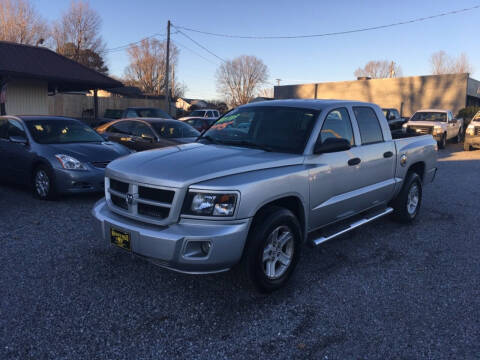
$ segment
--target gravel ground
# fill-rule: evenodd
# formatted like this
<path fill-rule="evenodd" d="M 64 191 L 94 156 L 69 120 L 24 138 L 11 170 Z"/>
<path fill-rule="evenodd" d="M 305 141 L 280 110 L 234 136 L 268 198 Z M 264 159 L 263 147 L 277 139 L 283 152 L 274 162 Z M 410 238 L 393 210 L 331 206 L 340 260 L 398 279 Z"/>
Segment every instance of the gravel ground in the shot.
<path fill-rule="evenodd" d="M 480 151 L 465 153 L 459 146 L 451 145 L 440 153 L 439 171 L 434 185 L 425 188 L 422 214 L 413 226 L 400 225 L 384 218 L 347 236 L 313 249 L 306 248 L 301 262 L 288 287 L 269 296 L 263 296 L 235 287 L 229 274 L 206 276 L 187 276 L 164 270 L 108 246 L 95 235 L 90 210 L 99 196 L 68 197 L 56 202 L 43 202 L 33 199 L 25 189 L 0 185 L 0 302 L 0 359 L 145 359 L 208 358 L 251 359 L 264 358 L 287 359 L 297 358 L 336 359 L 480 359 L 480 235 L 478 231 L 480 207 Z"/>

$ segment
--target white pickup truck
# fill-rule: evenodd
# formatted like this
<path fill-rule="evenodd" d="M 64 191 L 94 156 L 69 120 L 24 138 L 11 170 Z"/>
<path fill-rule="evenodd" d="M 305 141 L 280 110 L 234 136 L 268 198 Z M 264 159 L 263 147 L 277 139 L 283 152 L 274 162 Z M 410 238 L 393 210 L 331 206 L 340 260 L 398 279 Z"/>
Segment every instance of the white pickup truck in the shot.
<path fill-rule="evenodd" d="M 464 130 L 464 124 L 463 119 L 456 119 L 450 110 L 432 109 L 418 110 L 403 126 L 404 132 L 413 134 L 414 133 L 425 135 L 430 134 L 434 137 L 441 149 L 445 148 L 447 141 L 453 139 L 458 143 L 462 141 Z"/>

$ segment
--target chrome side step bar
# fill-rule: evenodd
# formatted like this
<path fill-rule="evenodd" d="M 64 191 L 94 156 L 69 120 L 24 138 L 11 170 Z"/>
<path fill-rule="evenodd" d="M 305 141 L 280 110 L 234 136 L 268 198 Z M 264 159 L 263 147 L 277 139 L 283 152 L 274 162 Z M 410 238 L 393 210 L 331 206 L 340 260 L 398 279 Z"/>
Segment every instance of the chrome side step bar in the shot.
<path fill-rule="evenodd" d="M 317 246 L 325 242 L 335 238 L 339 236 L 355 229 L 366 224 L 391 213 L 395 210 L 389 206 L 382 211 L 373 215 L 370 217 L 367 216 L 350 224 L 345 228 L 331 235 L 327 236 L 322 236 L 311 241 L 316 246 Z"/>

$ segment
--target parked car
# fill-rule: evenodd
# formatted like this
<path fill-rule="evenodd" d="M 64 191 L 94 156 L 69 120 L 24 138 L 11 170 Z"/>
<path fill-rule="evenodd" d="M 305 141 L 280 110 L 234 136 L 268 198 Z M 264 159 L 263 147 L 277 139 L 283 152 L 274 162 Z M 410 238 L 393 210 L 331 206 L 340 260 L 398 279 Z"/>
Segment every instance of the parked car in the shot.
<path fill-rule="evenodd" d="M 403 123 L 405 123 L 408 119 L 401 117 L 399 112 L 397 109 L 393 108 L 382 108 L 382 111 L 387 120 L 389 126 L 392 132 L 393 131 L 401 131 Z"/>
<path fill-rule="evenodd" d="M 106 141 L 91 128 L 80 121 L 74 119 L 59 117 L 37 116 L 1 116 L 0 121 L 0 176 L 7 180 L 32 186 L 34 195 L 40 199 L 53 199 L 57 194 L 103 191 L 104 187 L 104 170 L 108 163 L 113 160 L 131 153 L 124 146 Z"/>
<path fill-rule="evenodd" d="M 431 134 L 438 143 L 439 148 L 445 148 L 447 141 L 453 139 L 457 142 L 461 142 L 463 135 L 463 119 L 455 119 L 451 111 L 450 110 L 433 109 L 429 110 L 418 110 L 403 126 L 404 131 L 407 132 L 422 134 Z"/>
<path fill-rule="evenodd" d="M 480 148 L 480 111 L 478 112 L 477 112 L 468 126 L 466 130 L 466 133 L 464 141 L 464 149 L 465 151 L 469 151 L 473 148 Z"/>
<path fill-rule="evenodd" d="M 204 118 L 211 118 L 216 119 L 220 117 L 220 114 L 218 110 L 212 109 L 203 109 L 199 110 L 195 110 L 190 113 L 189 116 L 180 118 L 178 119 L 183 121 L 192 118 L 199 118 L 197 117 Z"/>
<path fill-rule="evenodd" d="M 192 117 L 185 120 L 181 120 L 193 127 L 200 132 L 202 132 L 208 129 L 217 119 L 215 118 L 206 118 L 196 117 Z"/>
<path fill-rule="evenodd" d="M 180 121 L 155 118 L 133 118 L 131 119 L 124 119 L 118 120 L 108 123 L 96 128 L 96 131 L 112 141 L 117 142 L 135 151 L 140 151 L 192 142 L 194 142 L 200 134 L 196 129 L 189 125 Z"/>
<path fill-rule="evenodd" d="M 150 118 L 154 118 L 173 119 L 170 115 L 163 110 L 158 108 L 144 107 L 130 107 L 124 110 L 118 109 L 106 109 L 103 117 L 98 119 L 92 126 L 97 127 L 108 123 L 114 120 L 125 118 L 143 118 L 145 117 Z"/>
<path fill-rule="evenodd" d="M 254 103 L 241 106 L 221 118 L 195 143 L 148 152 L 138 153 L 110 163 L 106 171 L 106 198 L 97 203 L 92 211 L 99 224 L 100 236 L 112 244 L 135 254 L 141 255 L 161 266 L 182 272 L 198 274 L 224 271 L 233 267 L 260 290 L 267 292 L 280 288 L 286 283 L 299 260 L 303 243 L 320 244 L 392 212 L 400 221 L 411 222 L 417 218 L 422 201 L 422 186 L 433 181 L 436 171 L 437 144 L 430 135 L 393 140 L 386 120 L 378 106 L 370 103 L 330 100 L 273 100 L 268 103 Z"/>

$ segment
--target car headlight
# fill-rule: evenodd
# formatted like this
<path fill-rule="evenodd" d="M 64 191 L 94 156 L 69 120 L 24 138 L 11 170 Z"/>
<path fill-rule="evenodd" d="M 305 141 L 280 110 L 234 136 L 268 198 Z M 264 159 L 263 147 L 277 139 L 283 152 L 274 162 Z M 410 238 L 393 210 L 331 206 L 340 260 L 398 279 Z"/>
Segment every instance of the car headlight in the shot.
<path fill-rule="evenodd" d="M 467 127 L 466 134 L 469 135 L 474 135 L 474 126 L 470 125 Z"/>
<path fill-rule="evenodd" d="M 443 133 L 443 131 L 442 127 L 438 126 L 434 126 L 433 131 L 433 135 L 437 135 Z"/>
<path fill-rule="evenodd" d="M 187 196 L 184 207 L 183 214 L 202 216 L 211 216 L 226 217 L 233 216 L 237 200 L 237 195 L 232 193 L 220 194 L 222 193 L 207 193 L 190 191 Z"/>
<path fill-rule="evenodd" d="M 71 170 L 87 170 L 84 164 L 82 163 L 78 160 L 68 155 L 60 154 L 56 154 L 55 156 L 60 163 L 64 169 Z"/>

